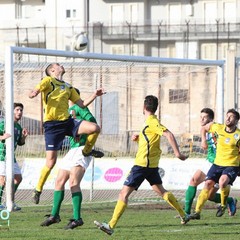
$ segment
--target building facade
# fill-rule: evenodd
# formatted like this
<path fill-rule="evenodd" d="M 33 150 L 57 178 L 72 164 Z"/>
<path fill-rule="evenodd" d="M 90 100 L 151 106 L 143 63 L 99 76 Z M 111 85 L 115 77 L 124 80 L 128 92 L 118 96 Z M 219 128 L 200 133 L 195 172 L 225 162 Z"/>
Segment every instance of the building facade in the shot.
<path fill-rule="evenodd" d="M 166 57 L 200 59 L 224 59 L 228 49 L 235 49 L 238 56 L 240 52 L 239 36 L 240 32 L 240 19 L 237 15 L 240 5 L 240 0 L 185 0 L 181 1 L 171 0 L 134 0 L 130 1 L 110 0 L 38 0 L 1 0 L 0 5 L 0 51 L 4 53 L 5 46 L 20 46 L 55 49 L 60 50 L 71 50 L 72 37 L 79 32 L 85 32 L 89 39 L 89 45 L 87 50 L 91 52 L 145 56 Z M 0 62 L 4 61 L 3 54 L 0 57 Z"/>

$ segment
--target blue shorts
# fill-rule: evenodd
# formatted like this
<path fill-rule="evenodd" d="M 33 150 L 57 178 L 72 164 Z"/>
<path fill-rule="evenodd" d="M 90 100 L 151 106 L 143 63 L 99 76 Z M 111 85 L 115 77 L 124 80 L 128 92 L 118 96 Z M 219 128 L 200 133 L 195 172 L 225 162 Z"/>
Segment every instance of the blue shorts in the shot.
<path fill-rule="evenodd" d="M 134 165 L 131 170 L 124 183 L 124 185 L 131 187 L 134 187 L 136 191 L 137 190 L 145 179 L 148 181 L 151 186 L 153 185 L 157 185 L 162 184 L 162 181 L 159 172 L 159 168 L 150 168 L 138 166 Z"/>
<path fill-rule="evenodd" d="M 206 180 L 212 180 L 216 183 L 219 183 L 219 179 L 222 175 L 226 175 L 228 176 L 230 180 L 229 184 L 232 185 L 238 175 L 239 171 L 239 167 L 230 166 L 226 167 L 220 166 L 213 164 L 209 170 L 206 177 Z"/>
<path fill-rule="evenodd" d="M 64 121 L 48 121 L 43 123 L 45 138 L 46 150 L 60 150 L 65 136 L 69 136 L 76 137 L 78 130 L 82 120 L 72 119 L 74 118 L 70 118 Z"/>

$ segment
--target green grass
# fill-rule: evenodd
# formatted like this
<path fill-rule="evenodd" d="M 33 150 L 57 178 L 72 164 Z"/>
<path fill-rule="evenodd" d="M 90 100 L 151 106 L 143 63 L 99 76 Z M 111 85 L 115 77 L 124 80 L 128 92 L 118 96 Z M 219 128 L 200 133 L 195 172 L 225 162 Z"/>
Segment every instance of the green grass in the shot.
<path fill-rule="evenodd" d="M 201 220 L 190 221 L 187 225 L 181 225 L 179 219 L 174 218 L 176 211 L 168 209 L 161 209 L 158 205 L 147 206 L 149 205 L 129 206 L 126 210 L 118 224 L 113 235 L 109 236 L 96 228 L 93 223 L 94 220 L 102 221 L 110 218 L 113 210 L 114 204 L 110 204 L 105 206 L 99 205 L 87 205 L 83 204 L 82 216 L 84 221 L 84 225 L 73 230 L 64 230 L 63 228 L 68 222 L 69 218 L 71 218 L 72 210 L 70 205 L 63 205 L 61 212 L 61 217 L 62 221 L 58 224 L 55 224 L 48 227 L 41 227 L 40 224 L 44 219 L 44 215 L 50 213 L 51 209 L 49 206 L 25 207 L 22 211 L 10 213 L 10 230 L 0 228 L 0 239 L 3 240 L 52 240 L 59 240 L 63 239 L 72 240 L 104 240 L 108 239 L 119 240 L 170 240 L 226 240 L 240 239 L 240 218 L 238 213 L 233 217 L 228 216 L 227 212 L 220 218 L 215 217 L 216 209 L 204 209 L 201 216 Z M 0 219 L 0 224 L 7 224 Z"/>

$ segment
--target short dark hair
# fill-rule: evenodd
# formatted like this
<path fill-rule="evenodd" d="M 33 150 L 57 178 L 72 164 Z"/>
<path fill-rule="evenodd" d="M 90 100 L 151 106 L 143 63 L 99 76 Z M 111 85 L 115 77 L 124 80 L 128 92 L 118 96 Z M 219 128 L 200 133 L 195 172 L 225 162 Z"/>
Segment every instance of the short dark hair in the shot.
<path fill-rule="evenodd" d="M 147 111 L 149 111 L 153 113 L 155 113 L 157 109 L 158 105 L 158 98 L 152 95 L 147 95 L 149 96 L 146 96 L 144 101 L 144 105 Z"/>
<path fill-rule="evenodd" d="M 203 108 L 201 111 L 201 113 L 205 113 L 208 114 L 209 118 L 213 120 L 214 118 L 214 111 L 212 109 L 208 108 Z"/>
<path fill-rule="evenodd" d="M 48 76 L 50 76 L 49 69 L 50 71 L 50 68 L 54 65 L 52 63 L 48 65 L 45 70 L 45 74 Z"/>
<path fill-rule="evenodd" d="M 239 112 L 232 108 L 233 109 L 230 109 L 226 112 L 229 113 L 233 113 L 236 119 L 239 120 L 240 117 Z"/>
<path fill-rule="evenodd" d="M 14 109 L 17 107 L 22 107 L 20 108 L 24 109 L 24 107 L 22 103 L 14 103 Z"/>

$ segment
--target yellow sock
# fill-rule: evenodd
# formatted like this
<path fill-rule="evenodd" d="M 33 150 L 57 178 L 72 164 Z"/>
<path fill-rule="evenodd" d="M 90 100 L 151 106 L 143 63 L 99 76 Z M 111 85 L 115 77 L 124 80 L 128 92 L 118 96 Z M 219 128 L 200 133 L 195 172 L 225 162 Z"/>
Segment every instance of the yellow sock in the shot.
<path fill-rule="evenodd" d="M 230 189 L 230 185 L 225 186 L 227 187 L 221 189 L 221 194 L 220 192 L 221 196 L 221 206 L 226 206 L 227 202 L 227 199 L 229 195 Z"/>
<path fill-rule="evenodd" d="M 120 200 L 118 200 L 114 210 L 112 218 L 109 222 L 109 226 L 112 228 L 114 228 L 116 225 L 121 216 L 125 210 L 127 206 L 128 205 L 124 202 Z"/>
<path fill-rule="evenodd" d="M 202 190 L 199 195 L 197 201 L 195 209 L 195 212 L 200 213 L 202 209 L 202 208 L 207 200 L 208 200 L 209 192 L 209 190 L 207 189 L 202 189 Z"/>
<path fill-rule="evenodd" d="M 51 169 L 46 166 L 44 166 L 41 172 L 41 174 L 37 185 L 36 188 L 37 191 L 42 192 L 43 186 L 45 183 L 51 171 Z"/>
<path fill-rule="evenodd" d="M 86 155 L 87 154 L 90 153 L 94 145 L 95 144 L 98 137 L 99 133 L 95 133 L 88 135 L 83 151 Z"/>
<path fill-rule="evenodd" d="M 185 211 L 184 213 L 183 209 L 178 202 L 174 195 L 170 192 L 165 192 L 163 196 L 163 199 L 169 203 L 169 205 L 170 205 L 179 212 L 180 216 L 183 217 L 185 216 Z"/>

